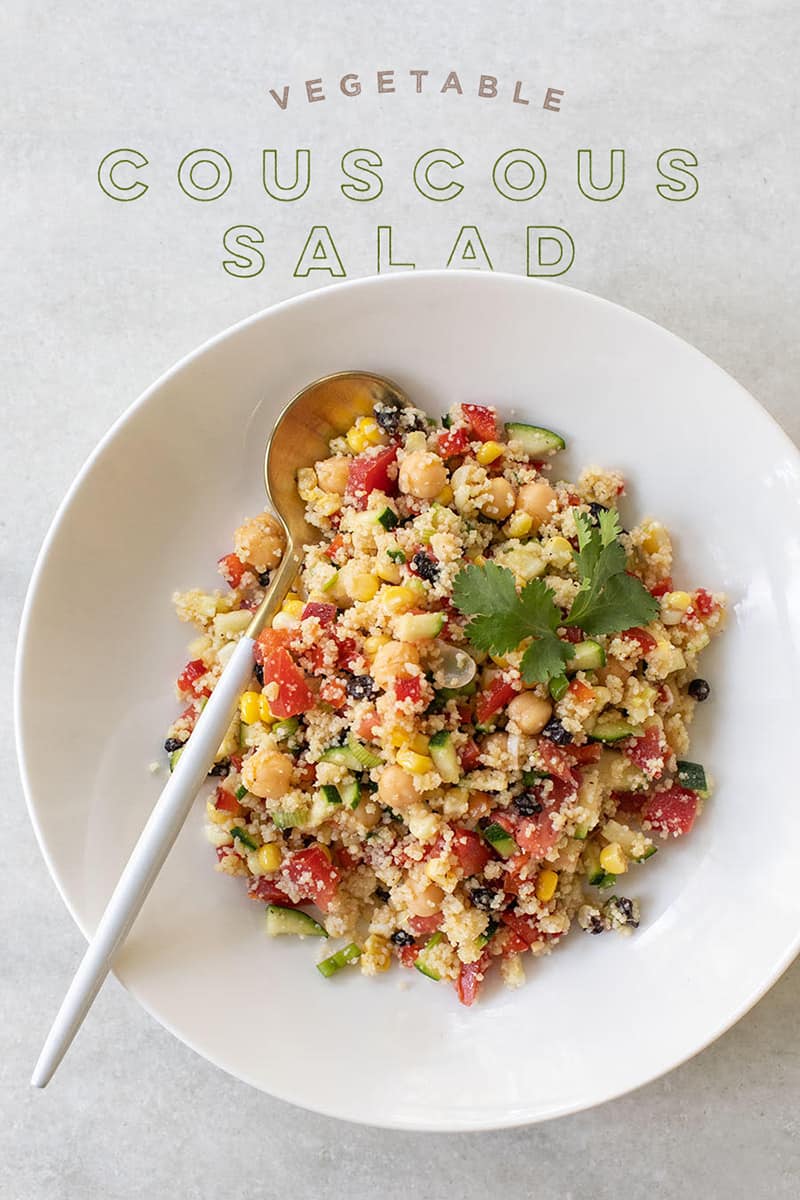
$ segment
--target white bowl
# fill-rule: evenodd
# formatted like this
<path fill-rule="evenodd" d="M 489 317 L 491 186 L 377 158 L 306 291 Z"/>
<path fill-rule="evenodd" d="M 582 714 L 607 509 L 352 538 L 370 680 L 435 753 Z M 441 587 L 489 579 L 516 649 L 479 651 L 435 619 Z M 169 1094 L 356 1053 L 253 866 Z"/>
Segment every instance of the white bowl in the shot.
<path fill-rule="evenodd" d="M 31 814 L 47 863 L 75 920 L 88 936 L 165 777 L 148 771 L 176 708 L 172 684 L 185 660 L 189 630 L 171 614 L 172 589 L 218 584 L 215 559 L 228 550 L 236 523 L 262 506 L 261 460 L 270 425 L 287 398 L 316 376 L 353 367 L 385 372 L 435 415 L 457 400 L 486 401 L 566 433 L 570 447 L 557 468 L 567 476 L 592 462 L 621 468 L 631 484 L 626 513 L 662 517 L 677 537 L 679 583 L 726 590 L 732 603 L 729 630 L 703 661 L 714 695 L 698 712 L 690 756 L 708 766 L 718 787 L 691 836 L 670 844 L 625 884 L 641 900 L 643 921 L 634 937 L 584 937 L 577 929 L 551 957 L 531 964 L 523 990 L 488 989 L 474 1009 L 460 1008 L 452 989 L 398 968 L 373 982 L 354 972 L 327 982 L 314 969 L 316 946 L 264 937 L 261 911 L 239 883 L 215 873 L 198 803 L 118 960 L 118 975 L 153 1016 L 198 1052 L 236 1076 L 295 1104 L 350 1120 L 408 1129 L 465 1130 L 523 1124 L 591 1106 L 642 1084 L 696 1053 L 740 1017 L 778 977 L 797 952 L 800 927 L 795 786 L 800 590 L 799 454 L 764 411 L 726 374 L 686 343 L 626 310 L 569 288 L 509 276 L 437 272 L 374 278 L 305 295 L 254 317 L 206 344 L 158 381 L 111 430 L 78 477 L 55 520 L 34 573 L 22 627 L 18 665 L 18 744 Z"/>

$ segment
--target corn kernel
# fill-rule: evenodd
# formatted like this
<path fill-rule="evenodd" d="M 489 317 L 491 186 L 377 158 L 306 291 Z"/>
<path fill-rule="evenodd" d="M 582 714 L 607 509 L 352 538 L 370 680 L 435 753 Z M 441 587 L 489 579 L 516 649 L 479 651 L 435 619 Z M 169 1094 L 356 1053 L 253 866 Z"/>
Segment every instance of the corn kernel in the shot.
<path fill-rule="evenodd" d="M 503 669 L 508 668 L 509 664 L 508 660 L 504 656 L 498 655 L 490 655 L 491 660 L 499 667 Z"/>
<path fill-rule="evenodd" d="M 355 454 L 359 454 L 367 448 L 368 442 L 365 434 L 360 430 L 357 424 L 349 429 L 346 434 L 346 440 L 349 447 Z"/>
<path fill-rule="evenodd" d="M 545 903 L 552 899 L 558 883 L 558 873 L 550 869 L 545 869 L 540 871 L 536 881 L 535 892 L 538 900 Z"/>
<path fill-rule="evenodd" d="M 397 758 L 397 762 L 403 769 L 415 774 L 423 775 L 433 770 L 434 766 L 432 759 L 426 755 L 418 753 L 409 747 L 405 746 L 398 751 Z"/>
<path fill-rule="evenodd" d="M 322 843 L 317 842 L 313 844 L 314 848 L 319 849 L 325 856 L 329 862 L 332 861 L 332 855 L 329 847 Z"/>
<path fill-rule="evenodd" d="M 377 445 L 382 444 L 385 440 L 384 436 L 377 423 L 372 417 L 362 417 L 357 420 L 356 424 L 359 430 L 370 445 Z"/>
<path fill-rule="evenodd" d="M 369 973 L 381 973 L 386 971 L 390 968 L 392 961 L 391 948 L 387 939 L 379 934 L 370 934 L 365 941 L 362 954 L 362 971 L 365 967 L 369 967 Z"/>
<path fill-rule="evenodd" d="M 442 505 L 447 506 L 451 505 L 454 500 L 454 493 L 452 488 L 448 483 L 435 498 L 436 502 Z"/>
<path fill-rule="evenodd" d="M 212 824 L 221 825 L 230 819 L 231 814 L 215 807 L 215 805 L 209 800 L 206 804 L 206 814 L 208 819 Z"/>
<path fill-rule="evenodd" d="M 259 719 L 263 722 L 267 723 L 274 722 L 275 718 L 270 708 L 268 700 L 266 695 L 262 694 L 259 697 Z"/>
<path fill-rule="evenodd" d="M 405 585 L 384 587 L 381 593 L 381 598 L 390 613 L 399 614 L 408 611 L 417 604 L 417 595 L 413 589 Z"/>
<path fill-rule="evenodd" d="M 661 619 L 666 626 L 679 624 L 692 602 L 691 596 L 686 591 L 672 591 L 663 595 Z"/>
<path fill-rule="evenodd" d="M 549 538 L 545 545 L 545 551 L 547 559 L 555 566 L 561 568 L 567 567 L 572 561 L 573 557 L 573 551 L 572 547 L 567 539 L 560 535 Z"/>
<path fill-rule="evenodd" d="M 320 491 L 314 498 L 314 503 L 317 510 L 320 514 L 327 516 L 331 516 L 340 510 L 342 505 L 342 497 L 336 493 Z"/>
<path fill-rule="evenodd" d="M 500 457 L 505 452 L 505 448 L 502 444 L 491 440 L 484 443 L 478 451 L 476 457 L 478 463 L 485 466 L 490 464 Z"/>
<path fill-rule="evenodd" d="M 260 872 L 264 874 L 273 873 L 279 869 L 282 861 L 282 856 L 281 851 L 278 845 L 274 843 L 266 843 L 260 847 L 256 853 L 256 860 Z"/>
<path fill-rule="evenodd" d="M 302 468 L 298 471 L 297 478 L 298 492 L 301 498 L 305 501 L 310 501 L 313 497 L 314 492 L 317 487 L 317 479 L 316 474 L 313 468 Z"/>
<path fill-rule="evenodd" d="M 287 599 L 282 606 L 282 611 L 296 619 L 300 619 L 305 608 L 305 602 L 297 598 L 292 599 Z"/>
<path fill-rule="evenodd" d="M 627 869 L 627 859 L 620 844 L 616 842 L 610 842 L 600 853 L 600 864 L 604 871 L 617 875 L 625 873 Z"/>
<path fill-rule="evenodd" d="M 373 575 L 366 573 L 357 573 L 354 576 L 348 590 L 352 599 L 361 602 L 367 602 L 373 599 L 377 593 L 379 586 L 378 580 Z"/>
<path fill-rule="evenodd" d="M 521 511 L 514 513 L 507 523 L 506 527 L 506 531 L 509 537 L 516 538 L 520 538 L 526 536 L 532 528 L 533 520 L 530 514 Z"/>
<path fill-rule="evenodd" d="M 241 695 L 239 703 L 239 709 L 241 720 L 247 724 L 252 724 L 259 719 L 259 710 L 260 702 L 262 698 L 259 692 L 247 691 Z"/>
<path fill-rule="evenodd" d="M 395 747 L 399 748 L 405 745 L 409 736 L 407 732 L 399 727 L 395 727 L 390 731 L 389 738 L 390 744 Z"/>
<path fill-rule="evenodd" d="M 391 639 L 383 635 L 371 635 L 365 639 L 364 646 L 365 653 L 368 657 L 372 658 L 382 646 L 388 644 Z"/>
<path fill-rule="evenodd" d="M 408 747 L 420 755 L 427 754 L 429 749 L 429 741 L 424 735 L 411 733 L 401 727 L 394 727 L 390 733 L 390 741 L 393 746 L 398 747 Z"/>
<path fill-rule="evenodd" d="M 384 560 L 380 559 L 376 562 L 375 569 L 376 573 L 382 581 L 392 584 L 398 584 L 402 577 L 402 573 L 398 564 L 388 559 Z"/>
<path fill-rule="evenodd" d="M 664 549 L 668 543 L 668 536 L 665 529 L 658 523 L 647 524 L 645 534 L 641 542 L 641 546 L 645 553 L 649 555 L 655 555 Z"/>
<path fill-rule="evenodd" d="M 486 565 L 487 559 L 481 554 L 477 554 L 471 561 L 477 566 L 481 567 Z"/>

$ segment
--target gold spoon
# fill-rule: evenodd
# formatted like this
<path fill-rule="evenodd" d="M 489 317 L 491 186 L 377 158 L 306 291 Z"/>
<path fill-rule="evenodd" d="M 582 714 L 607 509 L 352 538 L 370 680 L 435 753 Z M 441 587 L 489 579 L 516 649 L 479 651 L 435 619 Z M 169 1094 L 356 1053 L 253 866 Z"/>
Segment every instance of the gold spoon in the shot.
<path fill-rule="evenodd" d="M 265 480 L 267 494 L 286 533 L 286 547 L 264 597 L 223 672 L 147 822 L 118 881 L 59 1010 L 36 1065 L 31 1081 L 33 1086 L 46 1087 L 80 1027 L 111 966 L 113 956 L 129 932 L 207 776 L 235 712 L 240 695 L 253 675 L 253 653 L 256 637 L 278 611 L 301 566 L 304 546 L 319 539 L 320 531 L 306 523 L 303 504 L 297 492 L 297 470 L 328 456 L 330 439 L 344 433 L 359 417 L 371 414 L 376 402 L 402 407 L 409 402 L 399 388 L 386 379 L 368 372 L 344 372 L 320 378 L 296 395 L 279 416 L 266 447 Z"/>

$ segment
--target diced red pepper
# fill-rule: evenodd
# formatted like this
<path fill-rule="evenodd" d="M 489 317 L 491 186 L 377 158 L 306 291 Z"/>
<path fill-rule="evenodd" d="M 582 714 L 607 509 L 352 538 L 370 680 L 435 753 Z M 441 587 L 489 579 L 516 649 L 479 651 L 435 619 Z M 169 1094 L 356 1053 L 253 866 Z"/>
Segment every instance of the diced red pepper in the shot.
<path fill-rule="evenodd" d="M 256 658 L 260 656 L 261 662 L 275 651 L 282 648 L 287 648 L 291 640 L 291 633 L 286 630 L 275 630 L 271 628 L 265 628 L 258 636 L 256 643 Z"/>
<path fill-rule="evenodd" d="M 402 702 L 409 699 L 414 706 L 421 701 L 422 687 L 421 676 L 399 676 L 394 682 L 394 691 L 398 702 Z"/>
<path fill-rule="evenodd" d="M 573 679 L 570 684 L 568 690 L 570 694 L 576 702 L 580 703 L 591 700 L 594 696 L 594 692 L 591 686 L 578 679 Z"/>
<path fill-rule="evenodd" d="M 347 499 L 358 509 L 366 509 L 369 494 L 375 490 L 379 490 L 391 496 L 397 493 L 397 473 L 396 468 L 397 444 L 386 447 L 374 447 L 353 459 L 350 465 L 346 493 Z"/>
<path fill-rule="evenodd" d="M 361 656 L 355 639 L 348 637 L 340 638 L 335 636 L 335 640 L 338 648 L 337 659 L 337 664 L 344 669 L 352 669 L 354 663 Z"/>
<path fill-rule="evenodd" d="M 481 693 L 477 698 L 475 706 L 475 713 L 478 724 L 485 724 L 490 717 L 504 708 L 519 690 L 519 686 L 510 682 L 501 675 L 493 679 L 486 690 Z"/>
<path fill-rule="evenodd" d="M 658 598 L 673 590 L 674 590 L 672 577 L 668 576 L 654 585 L 650 590 L 651 595 L 656 598 Z"/>
<path fill-rule="evenodd" d="M 580 746 L 570 746 L 569 753 L 574 762 L 581 765 L 595 763 L 599 761 L 602 753 L 602 746 L 598 743 L 591 742 Z"/>
<path fill-rule="evenodd" d="M 694 606 L 697 612 L 702 616 L 710 616 L 718 607 L 712 596 L 703 588 L 697 590 L 694 596 Z"/>
<path fill-rule="evenodd" d="M 466 1006 L 471 1006 L 475 1001 L 491 962 L 491 957 L 486 950 L 476 962 L 461 964 L 458 977 L 455 984 L 459 1001 Z"/>
<path fill-rule="evenodd" d="M 356 727 L 356 733 L 358 737 L 364 740 L 370 741 L 374 739 L 380 722 L 376 711 L 371 709 L 366 712 L 360 719 Z"/>
<path fill-rule="evenodd" d="M 535 917 L 514 912 L 506 912 L 501 915 L 500 921 L 522 940 L 527 948 L 534 944 L 534 943 L 549 940 L 549 936 L 539 928 Z"/>
<path fill-rule="evenodd" d="M 274 651 L 263 661 L 263 676 L 265 686 L 274 683 L 279 687 L 277 697 L 268 699 L 271 712 L 278 718 L 288 718 L 309 710 L 314 705 L 314 696 L 307 684 L 304 674 L 294 662 L 286 649 L 281 648 Z"/>
<path fill-rule="evenodd" d="M 452 850 L 458 860 L 465 877 L 481 874 L 491 857 L 491 852 L 481 837 L 475 832 L 461 828 L 455 828 L 452 846 Z"/>
<path fill-rule="evenodd" d="M 527 851 L 514 855 L 506 861 L 506 870 L 502 882 L 503 891 L 510 895 L 518 895 L 523 884 L 532 882 L 535 875 L 535 869 L 532 865 Z"/>
<path fill-rule="evenodd" d="M 496 413 L 486 406 L 464 403 L 461 407 L 465 417 L 471 426 L 476 438 L 484 442 L 495 440 L 498 434 Z"/>
<path fill-rule="evenodd" d="M 234 771 L 240 772 L 242 767 L 243 756 L 239 754 L 232 754 L 230 757 L 231 766 Z"/>
<path fill-rule="evenodd" d="M 283 870 L 298 890 L 303 899 L 315 904 L 324 911 L 328 911 L 329 907 L 337 892 L 340 880 L 339 873 L 322 849 L 318 846 L 312 846 L 304 850 L 296 852 L 284 863 Z"/>
<path fill-rule="evenodd" d="M 466 743 L 462 746 L 458 752 L 461 766 L 465 773 L 476 769 L 480 763 L 481 750 L 473 739 L 469 738 Z"/>
<path fill-rule="evenodd" d="M 251 880 L 248 887 L 248 894 L 252 899 L 269 904 L 276 904 L 281 906 L 294 908 L 298 907 L 274 881 L 264 876 L 259 876 Z"/>
<path fill-rule="evenodd" d="M 363 857 L 359 852 L 355 852 L 345 847 L 337 849 L 335 856 L 336 865 L 343 871 L 351 871 L 363 861 Z"/>
<path fill-rule="evenodd" d="M 406 945 L 397 948 L 397 956 L 401 964 L 405 967 L 412 967 L 414 964 L 420 952 L 420 947 L 413 945 Z"/>
<path fill-rule="evenodd" d="M 639 627 L 633 627 L 620 634 L 624 638 L 636 642 L 640 649 L 641 656 L 645 657 L 656 648 L 657 642 L 655 638 L 644 629 Z"/>
<path fill-rule="evenodd" d="M 517 823 L 514 833 L 515 839 L 522 850 L 535 859 L 539 859 L 557 843 L 561 835 L 559 831 L 554 830 L 549 812 L 544 812 L 534 816 L 521 818 Z"/>
<path fill-rule="evenodd" d="M 324 553 L 331 561 L 336 562 L 338 552 L 345 546 L 345 537 L 338 532 L 331 540 Z"/>
<path fill-rule="evenodd" d="M 220 786 L 216 789 L 214 805 L 217 810 L 225 812 L 237 817 L 241 815 L 244 811 L 242 807 L 234 794 L 224 787 Z"/>
<path fill-rule="evenodd" d="M 254 570 L 247 564 L 243 563 L 235 553 L 231 553 L 218 559 L 218 569 L 220 573 L 232 589 L 238 588 L 245 572 Z"/>
<path fill-rule="evenodd" d="M 227 857 L 233 855 L 237 857 L 242 857 L 237 854 L 232 844 L 216 847 L 215 849 L 218 862 L 222 862 Z"/>
<path fill-rule="evenodd" d="M 656 724 L 646 728 L 641 737 L 627 739 L 621 746 L 624 754 L 651 779 L 656 780 L 663 775 L 665 768 L 665 761 L 668 749 L 660 729 Z"/>
<path fill-rule="evenodd" d="M 564 640 L 574 644 L 581 642 L 585 637 L 584 631 L 576 626 L 569 626 L 565 627 L 562 635 Z"/>
<path fill-rule="evenodd" d="M 315 616 L 322 626 L 327 625 L 335 621 L 338 611 L 336 605 L 331 603 L 311 601 L 306 604 L 303 610 L 301 619 Z"/>
<path fill-rule="evenodd" d="M 571 764 L 568 750 L 560 747 L 546 738 L 540 738 L 538 744 L 538 750 L 547 773 L 566 783 L 575 785 L 578 781 L 571 769 Z"/>
<path fill-rule="evenodd" d="M 186 693 L 191 693 L 198 696 L 211 694 L 211 689 L 206 686 L 198 688 L 197 681 L 208 673 L 208 666 L 200 659 L 189 661 L 184 668 L 177 681 L 177 686 L 180 691 Z"/>
<path fill-rule="evenodd" d="M 427 936 L 432 934 L 440 928 L 442 923 L 443 918 L 441 913 L 437 913 L 427 917 L 413 916 L 409 918 L 407 923 L 411 932 L 418 936 Z"/>
<path fill-rule="evenodd" d="M 347 692 L 345 684 L 341 680 L 334 678 L 324 680 L 320 688 L 319 695 L 320 700 L 328 704 L 335 710 L 340 710 L 345 706 L 347 699 Z"/>
<path fill-rule="evenodd" d="M 470 441 L 469 432 L 462 427 L 455 430 L 442 430 L 438 435 L 438 448 L 440 456 L 446 459 L 464 454 L 469 447 Z"/>
<path fill-rule="evenodd" d="M 502 951 L 502 955 L 504 958 L 513 954 L 517 954 L 525 952 L 529 949 L 529 943 L 515 931 L 511 929 L 507 929 Z"/>
<path fill-rule="evenodd" d="M 696 819 L 698 806 L 698 797 L 695 792 L 675 784 L 667 790 L 653 793 L 646 798 L 641 810 L 642 821 L 661 833 L 676 836 L 690 832 Z"/>

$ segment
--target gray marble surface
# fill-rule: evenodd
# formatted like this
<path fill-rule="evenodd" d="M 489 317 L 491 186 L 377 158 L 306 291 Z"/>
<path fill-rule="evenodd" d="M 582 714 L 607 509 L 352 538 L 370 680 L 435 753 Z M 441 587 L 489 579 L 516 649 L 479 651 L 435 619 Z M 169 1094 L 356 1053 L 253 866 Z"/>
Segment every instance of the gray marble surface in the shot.
<path fill-rule="evenodd" d="M 461 224 L 478 224 L 497 269 L 524 271 L 524 225 L 537 222 L 570 228 L 578 251 L 566 281 L 637 309 L 694 342 L 747 386 L 798 441 L 797 167 L 790 147 L 799 112 L 792 48 L 800 28 L 793 0 L 636 3 L 632 0 L 531 4 L 381 2 L 212 5 L 142 0 L 136 5 L 9 0 L 0 50 L 0 124 L 4 154 L 0 291 L 4 433 L 2 505 L 3 832 L 0 880 L 0 1198 L 11 1200 L 128 1200 L 137 1197 L 386 1197 L 502 1194 L 510 1198 L 795 1197 L 800 1190 L 798 1003 L 800 968 L 796 963 L 752 1012 L 703 1054 L 661 1080 L 599 1109 L 529 1129 L 482 1135 L 422 1136 L 351 1127 L 290 1108 L 221 1074 L 156 1026 L 112 979 L 53 1084 L 45 1093 L 32 1093 L 27 1080 L 44 1034 L 81 951 L 81 941 L 48 876 L 28 821 L 11 747 L 11 663 L 19 613 L 34 557 L 61 495 L 102 432 L 153 378 L 206 337 L 261 307 L 318 281 L 291 277 L 309 226 L 329 224 L 350 277 L 375 270 L 375 227 L 392 223 L 400 257 L 442 266 Z M 548 189 L 529 206 L 502 201 L 487 182 L 496 155 L 515 145 L 536 149 L 548 163 Z M 313 148 L 314 170 L 311 193 L 295 204 L 277 204 L 261 192 L 260 153 L 264 146 Z M 223 149 L 234 167 L 234 185 L 217 203 L 197 204 L 179 192 L 174 173 L 183 154 L 201 145 Z M 575 187 L 575 151 L 625 146 L 629 165 L 625 193 L 610 204 L 591 204 Z M 416 156 L 434 146 L 453 146 L 464 156 L 464 193 L 448 205 L 423 201 L 409 182 Z M 133 204 L 114 204 L 95 181 L 99 158 L 119 145 L 137 147 L 150 159 L 148 196 Z M 371 146 L 384 157 L 386 190 L 372 205 L 349 202 L 339 192 L 339 159 L 352 146 Z M 669 204 L 655 194 L 655 156 L 672 145 L 695 149 L 701 192 L 690 204 Z M 268 268 L 253 280 L 236 280 L 222 270 L 221 234 L 233 224 L 263 228 Z M 404 89 L 377 97 L 374 82 L 354 101 L 336 95 L 341 74 L 394 68 Z M 560 115 L 510 103 L 516 78 L 536 97 L 549 85 L 566 91 Z M 300 102 L 305 78 L 331 80 L 326 103 Z M 478 102 L 473 93 L 482 71 L 502 81 L 498 100 Z M 412 95 L 407 71 L 429 68 L 432 94 Z M 449 70 L 461 71 L 465 95 L 437 92 Z M 285 113 L 267 95 L 287 83 L 292 89 Z M 731 865 L 758 887 L 757 863 Z"/>

